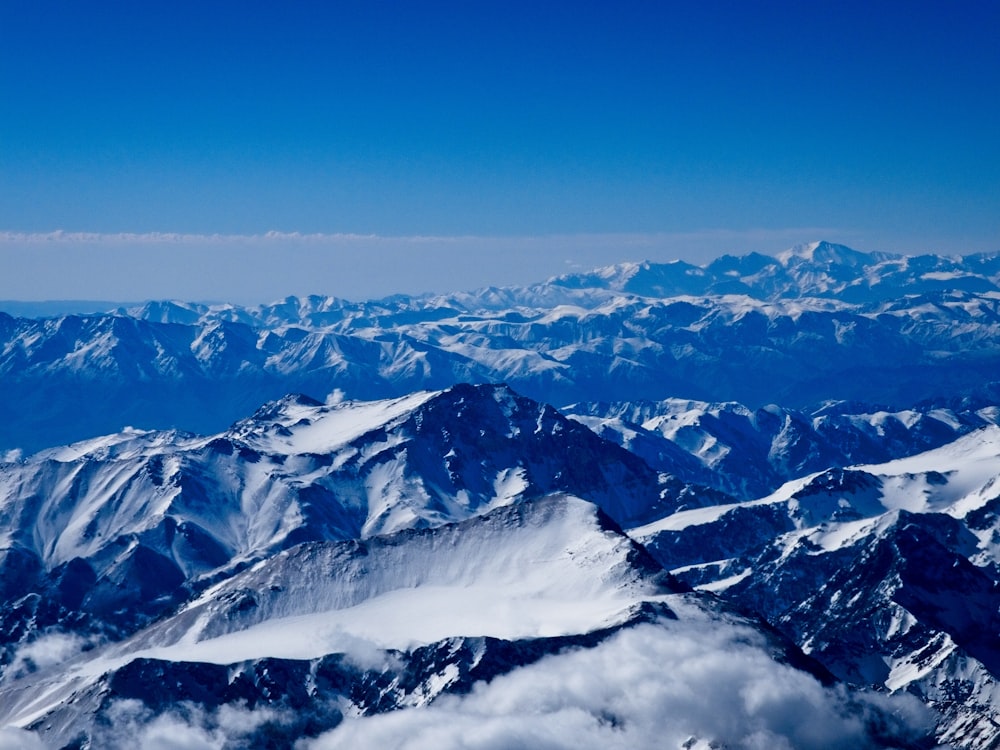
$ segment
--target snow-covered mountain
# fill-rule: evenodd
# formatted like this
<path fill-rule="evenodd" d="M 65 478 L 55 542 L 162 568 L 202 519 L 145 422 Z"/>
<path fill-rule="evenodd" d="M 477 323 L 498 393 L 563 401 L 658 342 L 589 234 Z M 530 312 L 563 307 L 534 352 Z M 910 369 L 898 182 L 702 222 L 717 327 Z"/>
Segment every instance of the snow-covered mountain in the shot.
<path fill-rule="evenodd" d="M 745 296 L 764 301 L 821 297 L 854 303 L 880 304 L 908 296 L 961 291 L 975 293 L 1000 292 L 1000 254 L 953 257 L 932 255 L 910 256 L 879 252 L 866 253 L 833 243 L 819 241 L 793 247 L 773 257 L 757 253 L 736 257 L 727 254 L 701 267 L 678 260 L 670 263 L 632 262 L 556 277 L 525 287 L 487 288 L 472 292 L 412 297 L 401 295 L 377 301 L 354 302 L 326 296 L 290 297 L 275 303 L 250 307 L 202 304 L 173 301 L 130 306 L 120 310 L 134 318 L 189 324 L 199 320 L 241 322 L 261 327 L 292 323 L 309 328 L 320 328 L 360 317 L 375 317 L 401 324 L 407 315 L 435 310 L 440 313 L 553 308 L 564 304 L 593 310 L 619 294 L 647 298 Z"/>
<path fill-rule="evenodd" d="M 638 458 L 555 411 L 497 386 L 458 386 L 442 393 L 422 392 L 390 401 L 321 404 L 302 397 L 284 398 L 217 436 L 132 431 L 48 451 L 2 467 L 4 617 L 0 723 L 23 727 L 52 747 L 125 746 L 184 716 L 184 731 L 223 737 L 236 745 L 329 732 L 316 745 L 362 729 L 344 719 L 424 706 L 447 694 L 466 695 L 475 684 L 527 669 L 545 672 L 541 657 L 593 649 L 595 658 L 626 648 L 662 648 L 680 638 L 692 642 L 673 658 L 688 660 L 698 647 L 729 648 L 757 664 L 756 671 L 726 668 L 733 685 L 777 677 L 811 693 L 834 731 L 853 741 L 883 746 L 882 723 L 895 723 L 892 736 L 925 735 L 930 722 L 912 703 L 884 706 L 863 694 L 851 696 L 822 687 L 829 675 L 775 632 L 678 582 L 620 530 L 669 513 L 696 491 L 656 473 Z M 703 717 L 670 728 L 680 741 L 711 742 L 743 729 Z M 776 741 L 805 732 L 804 727 L 751 706 L 741 710 Z M 620 709 L 597 695 L 597 726 Z M 250 712 L 238 731 L 223 726 L 228 715 Z M 861 709 L 873 718 L 859 727 L 851 716 Z M 653 732 L 646 714 L 632 732 Z M 905 711 L 907 722 L 892 720 L 892 711 Z"/>
<path fill-rule="evenodd" d="M 710 595 L 688 593 L 591 504 L 565 495 L 501 507 L 456 525 L 373 537 L 364 542 L 317 542 L 297 545 L 209 588 L 171 615 L 121 641 L 66 649 L 39 666 L 30 656 L 46 652 L 39 639 L 15 660 L 13 674 L 0 689 L 0 721 L 26 727 L 50 746 L 140 746 L 168 726 L 176 742 L 208 739 L 208 746 L 290 745 L 294 739 L 319 735 L 308 747 L 402 746 L 404 735 L 455 732 L 445 746 L 457 746 L 469 723 L 484 721 L 482 703 L 491 706 L 491 734 L 503 745 L 597 746 L 610 738 L 634 747 L 669 738 L 678 746 L 745 745 L 747 727 L 758 740 L 803 747 L 890 747 L 925 738 L 930 725 L 916 701 L 846 693 L 823 685 L 829 676 L 777 634 L 729 610 Z M 697 695 L 683 692 L 711 684 L 720 711 L 683 711 Z M 554 702 L 553 682 L 562 682 L 567 671 L 596 681 L 580 682 Z M 743 693 L 772 684 L 765 700 L 746 701 Z M 424 727 L 428 710 L 444 712 L 439 729 Z M 645 684 L 650 688 L 638 703 L 621 697 Z M 593 669 L 612 660 L 621 671 Z M 809 706 L 811 714 L 797 713 L 789 703 Z M 550 692 L 546 701 L 531 694 L 541 687 Z M 697 675 L 697 686 L 684 677 L 684 671 Z"/>
<path fill-rule="evenodd" d="M 656 472 L 637 457 L 548 407 L 518 396 L 503 386 L 459 386 L 443 392 L 420 392 L 402 398 L 376 402 L 321 404 L 299 395 L 268 405 L 223 433 L 214 436 L 132 431 L 44 451 L 26 460 L 0 465 L 0 523 L 6 540 L 0 555 L 0 594 L 8 605 L 8 630 L 30 636 L 30 631 L 70 618 L 96 633 L 124 634 L 173 608 L 211 581 L 299 543 L 320 540 L 342 541 L 460 521 L 526 498 L 566 492 L 596 503 L 620 524 L 633 525 L 657 518 L 669 510 L 717 498 Z M 46 610 L 39 594 L 59 602 L 59 610 Z"/>
<path fill-rule="evenodd" d="M 928 735 L 934 720 L 915 703 L 832 689 L 830 674 L 770 627 L 680 583 L 620 529 L 655 522 L 681 508 L 731 501 L 717 492 L 684 485 L 553 409 L 516 395 L 504 386 L 458 386 L 384 401 L 320 403 L 298 395 L 267 405 L 218 436 L 133 430 L 43 452 L 0 467 L 0 520 L 4 529 L 0 719 L 20 741 L 55 747 L 122 746 L 145 742 L 165 725 L 226 747 L 313 736 L 318 748 L 370 730 L 349 717 L 405 713 L 453 694 L 461 705 L 476 685 L 553 679 L 577 659 L 614 659 L 640 669 L 650 648 L 684 669 L 698 669 L 699 652 L 737 653 L 701 677 L 726 680 L 728 702 L 765 680 L 786 683 L 775 709 L 756 704 L 734 707 L 741 722 L 679 712 L 667 727 L 655 707 L 618 706 L 610 693 L 571 697 L 569 708 L 590 717 L 583 730 L 594 740 L 608 721 L 628 722 L 625 737 L 641 744 L 665 731 L 683 744 L 737 741 L 751 724 L 776 742 L 802 742 L 809 728 L 784 705 L 807 693 L 831 733 L 851 745 L 879 747 Z M 664 697 L 681 686 L 677 679 L 644 675 Z M 502 732 L 516 731 L 501 711 Z"/>
<path fill-rule="evenodd" d="M 661 694 L 660 710 L 617 707 L 606 693 L 575 697 L 598 724 L 585 730 L 593 742 L 607 716 L 622 712 L 637 743 L 665 732 L 682 743 L 742 742 L 749 726 L 796 747 L 825 747 L 787 707 L 810 694 L 811 717 L 849 746 L 897 746 L 927 738 L 936 720 L 915 702 L 823 687 L 835 681 L 822 661 L 812 661 L 764 622 L 740 615 L 712 593 L 692 592 L 620 530 L 625 526 L 666 564 L 661 526 L 687 514 L 723 515 L 738 505 L 718 492 L 684 485 L 555 410 L 516 395 L 504 386 L 460 386 L 383 401 L 319 403 L 298 395 L 267 405 L 218 436 L 131 431 L 43 452 L 0 468 L 0 512 L 5 533 L 0 722 L 24 728 L 52 747 L 140 744 L 165 725 L 230 746 L 319 734 L 317 747 L 373 730 L 345 719 L 406 711 L 469 692 L 477 684 L 562 679 L 560 664 L 541 657 L 632 660 L 651 649 L 678 663 L 678 676 L 643 675 Z M 726 680 L 728 701 L 777 679 L 785 686 L 772 709 L 750 704 L 735 707 L 738 724 L 683 709 L 664 726 L 661 704 L 704 666 L 696 655 L 710 648 L 722 661 L 699 679 Z M 510 733 L 509 717 L 501 712 L 496 720 Z M 238 729 L 226 724 L 245 711 Z M 955 719 L 940 730 L 954 733 Z"/>
<path fill-rule="evenodd" d="M 325 297 L 292 298 L 255 308 L 158 302 L 102 315 L 25 319 L 0 314 L 1 448 L 27 451 L 118 431 L 128 424 L 143 429 L 175 428 L 204 433 L 217 432 L 263 403 L 297 391 L 321 399 L 338 387 L 351 399 L 395 398 L 417 390 L 439 390 L 458 383 L 505 382 L 527 396 L 559 406 L 579 402 L 677 398 L 814 409 L 828 400 L 856 400 L 890 411 L 908 409 L 922 401 L 970 400 L 979 408 L 1000 400 L 996 374 L 1000 360 L 1000 294 L 997 290 L 1000 256 L 955 258 L 871 255 L 820 242 L 776 257 L 722 258 L 703 268 L 671 264 L 630 264 L 574 276 L 558 277 L 533 286 L 429 297 L 396 297 L 358 304 Z"/>
<path fill-rule="evenodd" d="M 879 463 L 944 445 L 973 430 L 998 422 L 1000 411 L 995 407 L 954 409 L 923 406 L 897 412 L 881 410 L 853 413 L 860 405 L 849 402 L 830 402 L 811 414 L 771 404 L 755 410 L 733 402 L 712 404 L 678 399 L 655 402 L 582 403 L 563 408 L 564 413 L 643 458 L 653 468 L 748 500 L 766 495 L 788 481 L 829 468 L 839 468 L 862 463 Z"/>
<path fill-rule="evenodd" d="M 735 605 L 760 613 L 842 680 L 917 694 L 944 714 L 939 737 L 960 747 L 993 748 L 1000 739 L 996 729 L 1000 714 L 1000 553 L 997 508 L 1000 498 L 1000 428 L 991 425 L 929 452 L 885 463 L 824 471 L 792 481 L 766 497 L 754 501 L 682 511 L 630 532 L 668 569 L 698 588 L 716 592 Z"/>
<path fill-rule="evenodd" d="M 665 264 L 631 263 L 598 270 L 588 274 L 568 275 L 551 280 L 556 284 L 575 289 L 600 288 L 650 297 L 744 295 L 761 300 L 796 299 L 807 297 L 831 298 L 853 303 L 879 304 L 905 296 L 961 291 L 979 293 L 1000 291 L 1000 259 L 994 255 L 975 255 L 962 257 L 910 256 L 879 252 L 863 253 L 841 245 L 820 241 L 794 247 L 773 257 L 753 253 L 742 257 L 723 256 L 704 266 L 696 266 L 682 262 Z"/>
<path fill-rule="evenodd" d="M 450 747 L 929 748 L 941 743 L 971 750 L 1000 747 L 1000 389 L 1000 256 L 902 257 L 813 242 L 777 256 L 723 257 L 707 265 L 633 263 L 559 277 L 532 286 L 360 302 L 313 296 L 253 307 L 156 301 L 107 314 L 17 318 L 0 314 L 0 746 L 22 748 Z"/>

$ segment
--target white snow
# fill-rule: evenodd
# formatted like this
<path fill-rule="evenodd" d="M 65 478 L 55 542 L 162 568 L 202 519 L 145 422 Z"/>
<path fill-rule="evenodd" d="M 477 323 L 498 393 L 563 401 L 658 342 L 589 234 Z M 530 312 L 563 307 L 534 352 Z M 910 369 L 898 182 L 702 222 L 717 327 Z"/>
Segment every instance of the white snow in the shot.
<path fill-rule="evenodd" d="M 920 278 L 925 280 L 946 281 L 951 281 L 964 278 L 978 278 L 973 274 L 960 271 L 932 271 L 922 274 Z"/>
<path fill-rule="evenodd" d="M 370 431 L 394 420 L 421 406 L 439 392 L 421 391 L 399 398 L 368 402 L 347 402 L 321 407 L 298 405 L 290 405 L 285 411 L 280 422 L 293 433 L 289 436 L 270 435 L 265 439 L 252 440 L 252 445 L 271 452 L 289 454 L 315 453 L 319 454 L 330 453 Z"/>
<path fill-rule="evenodd" d="M 707 591 L 717 593 L 727 589 L 752 575 L 753 569 L 748 567 L 741 572 L 737 574 L 701 585 L 695 587 L 696 590 Z"/>
<path fill-rule="evenodd" d="M 917 455 L 880 464 L 862 465 L 849 468 L 873 475 L 881 482 L 875 506 L 885 511 L 902 510 L 913 512 L 945 512 L 957 517 L 962 517 L 994 497 L 1000 489 L 1000 427 L 991 425 L 960 438 L 945 446 Z M 793 509 L 801 502 L 796 497 L 819 473 L 790 481 L 768 496 L 757 500 L 680 511 L 643 526 L 628 530 L 631 536 L 641 541 L 648 540 L 662 531 L 677 531 L 693 526 L 713 523 L 736 508 L 786 503 Z M 829 549 L 835 548 L 861 532 L 867 520 L 823 524 L 824 532 L 813 540 Z M 862 510 L 870 506 L 872 502 L 852 503 L 856 509 Z M 851 497 L 849 490 L 839 503 L 842 508 Z M 810 534 L 815 527 L 801 529 Z"/>
<path fill-rule="evenodd" d="M 942 632 L 936 635 L 933 641 L 915 653 L 908 654 L 902 659 L 892 661 L 890 673 L 884 684 L 888 690 L 895 691 L 930 674 L 955 652 L 957 647 L 948 635 Z"/>
<path fill-rule="evenodd" d="M 996 494 L 995 481 L 1000 475 L 1000 427 L 990 425 L 960 438 L 949 444 L 927 452 L 877 465 L 862 465 L 855 468 L 881 477 L 883 486 L 883 505 L 888 509 L 900 508 L 915 512 L 938 511 L 960 517 L 977 508 Z M 939 479 L 929 479 L 932 472 L 948 480 L 942 484 Z"/>
<path fill-rule="evenodd" d="M 727 513 L 739 507 L 750 507 L 788 502 L 792 496 L 815 478 L 819 474 L 813 474 L 788 482 L 770 495 L 758 500 L 697 508 L 678 512 L 640 527 L 628 529 L 629 535 L 638 540 L 646 540 L 662 531 L 676 531 L 692 526 L 708 524 L 718 520 Z"/>
<path fill-rule="evenodd" d="M 520 467 L 502 469 L 497 475 L 493 483 L 494 499 L 490 504 L 491 508 L 509 504 L 519 497 L 529 486 L 524 468 Z"/>
<path fill-rule="evenodd" d="M 23 723 L 73 690 L 138 657 L 228 664 L 266 657 L 309 659 L 336 652 L 357 653 L 360 659 L 379 649 L 406 649 L 456 636 L 490 636 L 507 639 L 532 638 L 587 632 L 623 621 L 640 601 L 663 601 L 668 595 L 627 563 L 632 546 L 625 536 L 601 528 L 594 505 L 572 497 L 557 497 L 518 512 L 501 524 L 486 517 L 424 535 L 404 536 L 391 543 L 379 544 L 357 559 L 335 554 L 328 559 L 348 567 L 330 572 L 323 556 L 314 565 L 289 567 L 282 561 L 293 552 L 283 553 L 211 588 L 175 616 L 121 643 L 83 655 L 52 685 L 26 696 L 12 723 Z M 226 592 L 239 592 L 252 585 L 261 597 L 271 590 L 279 591 L 243 619 L 225 608 Z"/>
<path fill-rule="evenodd" d="M 407 649 L 455 636 L 487 636 L 510 639 L 554 636 L 587 631 L 623 620 L 636 599 L 611 592 L 587 599 L 578 598 L 571 587 L 561 592 L 555 587 L 547 591 L 531 584 L 495 585 L 485 581 L 477 585 L 456 587 L 427 585 L 390 591 L 345 609 L 268 620 L 247 629 L 204 640 L 142 650 L 108 662 L 100 659 L 87 667 L 87 673 L 96 676 L 113 667 L 136 658 L 148 658 L 228 664 L 265 657 L 312 659 L 331 653 L 350 653 L 362 643 L 382 649 Z M 556 578 L 566 571 L 548 571 Z"/>

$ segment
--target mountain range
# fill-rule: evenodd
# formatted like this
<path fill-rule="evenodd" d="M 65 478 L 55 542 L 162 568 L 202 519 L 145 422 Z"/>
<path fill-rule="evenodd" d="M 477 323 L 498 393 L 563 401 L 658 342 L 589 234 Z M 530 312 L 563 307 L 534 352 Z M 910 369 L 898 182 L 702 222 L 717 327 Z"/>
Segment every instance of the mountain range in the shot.
<path fill-rule="evenodd" d="M 862 401 L 870 411 L 909 409 L 917 405 L 978 410 L 997 401 L 1000 258 L 989 256 L 911 258 L 859 253 L 837 245 L 814 243 L 778 256 L 724 257 L 703 268 L 682 264 L 626 264 L 525 287 L 353 303 L 326 297 L 293 298 L 255 308 L 160 301 L 100 314 L 17 319 L 0 313 L 1 449 L 35 450 L 134 427 L 216 433 L 264 403 L 298 391 L 322 399 L 337 389 L 350 399 L 378 399 L 446 388 L 455 383 L 506 383 L 524 395 L 560 407 L 576 402 L 681 399 L 740 402 L 754 409 L 771 404 L 812 411 L 831 401 Z"/>
<path fill-rule="evenodd" d="M 723 257 L 707 265 L 634 263 L 559 277 L 526 287 L 358 302 L 307 296 L 254 307 L 162 301 L 79 315 L 0 318 L 0 626 L 0 746 L 31 748 L 165 747 L 672 747 L 683 748 L 1000 748 L 1000 398 L 997 394 L 1000 255 L 953 258 L 863 253 L 821 241 L 770 256 Z"/>

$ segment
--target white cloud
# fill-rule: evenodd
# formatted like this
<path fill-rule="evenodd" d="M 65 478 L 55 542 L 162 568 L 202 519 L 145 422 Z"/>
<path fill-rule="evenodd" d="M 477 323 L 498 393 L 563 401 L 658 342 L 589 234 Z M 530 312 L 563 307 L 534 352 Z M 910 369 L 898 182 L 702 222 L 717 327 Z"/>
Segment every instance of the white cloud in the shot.
<path fill-rule="evenodd" d="M 477 686 L 466 696 L 443 696 L 430 705 L 364 718 L 346 719 L 338 728 L 316 739 L 300 738 L 295 750 L 333 750 L 361 748 L 392 748 L 396 750 L 511 750 L 632 750 L 645 748 L 701 750 L 722 747 L 732 750 L 856 750 L 888 746 L 872 737 L 871 727 L 878 727 L 881 738 L 895 738 L 901 748 L 931 730 L 930 715 L 917 699 L 910 696 L 851 695 L 841 688 L 826 688 L 809 675 L 773 661 L 761 633 L 746 627 L 702 618 L 697 621 L 669 621 L 626 629 L 595 647 L 554 655 Z M 297 720 L 291 712 L 229 705 L 210 711 L 185 703 L 159 715 L 135 700 L 118 700 L 107 709 L 106 720 L 95 727 L 94 746 L 116 750 L 139 747 L 149 750 L 220 750 L 246 746 L 260 727 L 270 722 L 290 730 Z M 0 750 L 35 750 L 43 746 L 32 733 L 8 727 L 0 731 Z"/>
<path fill-rule="evenodd" d="M 712 741 L 734 750 L 826 749 L 880 747 L 869 735 L 866 719 L 875 715 L 892 725 L 903 740 L 920 734 L 930 728 L 923 707 L 910 697 L 852 701 L 843 690 L 825 688 L 809 675 L 772 661 L 758 635 L 749 629 L 672 623 L 664 626 L 642 626 L 622 632 L 596 648 L 553 656 L 477 687 L 469 696 L 447 696 L 428 707 L 414 708 L 368 718 L 351 719 L 316 741 L 299 743 L 302 750 L 333 750 L 363 747 L 389 747 L 407 750 L 462 748 L 469 750 L 503 750 L 514 748 L 601 750 L 648 748 L 707 747 Z"/>
<path fill-rule="evenodd" d="M 33 245 L 56 244 L 99 245 L 133 245 L 188 244 L 209 245 L 259 243 L 307 242 L 335 244 L 383 240 L 388 238 L 371 235 L 347 233 L 307 233 L 270 231 L 260 234 L 241 234 L 154 232 L 139 233 L 127 232 L 106 233 L 96 232 L 78 232 L 56 230 L 48 232 L 20 232 L 0 231 L 0 245 Z M 427 238 L 411 237 L 406 240 L 417 241 Z"/>
<path fill-rule="evenodd" d="M 36 734 L 16 727 L 7 726 L 0 728 L 0 750 L 45 750 L 45 745 Z"/>
<path fill-rule="evenodd" d="M 144 750 L 217 750 L 246 746 L 248 738 L 266 723 L 284 724 L 292 717 L 267 707 L 250 710 L 240 706 L 223 706 L 213 711 L 207 711 L 193 704 L 181 704 L 169 712 L 155 714 L 137 700 L 119 700 L 110 706 L 107 712 L 108 725 L 96 728 L 93 746 L 115 750 L 130 750 L 135 747 Z"/>
<path fill-rule="evenodd" d="M 5 672 L 5 676 L 15 677 L 58 665 L 82 651 L 87 644 L 87 640 L 76 634 L 53 631 L 43 634 L 34 640 L 18 648 Z"/>
<path fill-rule="evenodd" d="M 510 243 L 569 246 L 610 245 L 632 247 L 656 247 L 668 244 L 714 242 L 741 244 L 779 241 L 797 243 L 846 234 L 843 230 L 826 227 L 794 227 L 790 228 L 711 229 L 680 232 L 551 234 L 498 236 L 482 235 L 386 235 L 357 233 L 287 232 L 274 230 L 249 234 L 154 232 L 91 232 L 56 230 L 45 232 L 0 231 L 0 245 L 74 244 L 91 245 L 103 244 L 134 245 L 157 244 L 229 244 L 298 242 L 337 245 L 352 244 L 403 244 L 416 245 L 439 244 L 465 245 L 470 243 L 506 245 Z"/>

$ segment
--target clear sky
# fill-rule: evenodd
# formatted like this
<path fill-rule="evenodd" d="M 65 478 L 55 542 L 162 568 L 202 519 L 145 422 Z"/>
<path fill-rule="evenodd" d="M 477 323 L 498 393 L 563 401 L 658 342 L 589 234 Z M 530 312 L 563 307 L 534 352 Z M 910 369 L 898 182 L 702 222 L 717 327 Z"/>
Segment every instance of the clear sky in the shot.
<path fill-rule="evenodd" d="M 773 251 L 820 238 L 866 250 L 961 253 L 1000 250 L 1000 2 L 719 2 L 629 1 L 300 2 L 3 0 L 0 4 L 0 299 L 169 297 L 258 301 L 307 292 L 357 297 L 536 280 L 569 268 L 638 259 L 704 261 L 721 252 Z"/>

